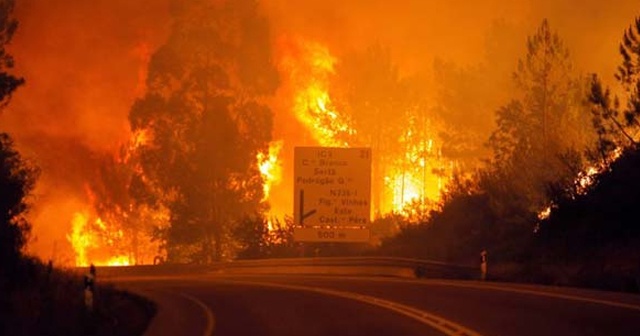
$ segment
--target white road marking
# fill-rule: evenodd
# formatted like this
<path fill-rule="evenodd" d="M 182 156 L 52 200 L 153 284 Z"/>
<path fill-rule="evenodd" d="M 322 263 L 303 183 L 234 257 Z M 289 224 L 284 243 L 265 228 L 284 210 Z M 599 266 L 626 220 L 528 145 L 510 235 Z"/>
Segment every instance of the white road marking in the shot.
<path fill-rule="evenodd" d="M 191 301 L 200 307 L 204 311 L 206 319 L 206 326 L 202 335 L 205 336 L 212 336 L 214 331 L 215 324 L 215 320 L 214 315 L 210 308 L 204 303 L 200 300 L 193 296 L 185 293 L 179 292 L 178 294 L 183 297 Z"/>
<path fill-rule="evenodd" d="M 633 310 L 640 311 L 640 305 L 620 302 L 610 300 L 591 298 L 582 296 L 567 294 L 557 293 L 541 290 L 537 290 L 513 287 L 511 287 L 506 284 L 504 286 L 500 286 L 489 283 L 478 283 L 458 281 L 435 280 L 427 279 L 419 280 L 389 279 L 367 278 L 368 281 L 389 282 L 406 283 L 430 285 L 446 286 L 479 289 L 487 289 L 507 292 L 511 292 L 548 297 L 570 300 L 574 301 L 585 302 Z M 361 280 L 363 278 L 354 277 L 346 277 L 342 279 Z"/>
<path fill-rule="evenodd" d="M 446 335 L 473 336 L 481 336 L 481 334 L 456 323 L 434 314 L 409 306 L 371 296 L 342 291 L 333 290 L 324 288 L 293 285 L 275 284 L 277 283 L 253 281 L 225 279 L 220 281 L 243 284 L 256 285 L 266 287 L 271 287 L 291 290 L 308 291 L 345 298 L 362 302 L 391 310 L 419 321 L 441 332 Z"/>
<path fill-rule="evenodd" d="M 627 309 L 640 311 L 640 306 L 632 304 L 601 299 L 591 298 L 581 296 L 557 293 L 520 288 L 510 287 L 504 287 L 486 284 L 480 285 L 469 283 L 468 284 L 452 282 L 432 281 L 426 282 L 430 284 L 448 286 L 465 287 L 479 289 L 488 289 L 509 292 L 514 292 L 518 293 L 549 297 L 569 300 L 592 303 Z"/>

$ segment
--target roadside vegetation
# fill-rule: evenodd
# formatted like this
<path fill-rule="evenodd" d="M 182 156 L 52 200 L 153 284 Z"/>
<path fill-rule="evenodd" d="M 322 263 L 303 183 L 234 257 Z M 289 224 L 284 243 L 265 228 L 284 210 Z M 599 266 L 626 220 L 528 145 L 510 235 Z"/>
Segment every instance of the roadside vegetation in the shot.
<path fill-rule="evenodd" d="M 496 111 L 496 126 L 485 144 L 491 155 L 483 167 L 457 174 L 449 185 L 440 204 L 426 216 L 411 216 L 392 214 L 376 219 L 370 227 L 378 245 L 336 244 L 292 244 L 290 235 L 274 238 L 274 232 L 269 232 L 266 220 L 248 220 L 235 231 L 241 250 L 239 258 L 306 256 L 382 255 L 435 260 L 474 266 L 479 265 L 479 252 L 487 249 L 489 256 L 489 279 L 569 286 L 580 286 L 640 293 L 640 227 L 637 222 L 640 199 L 640 151 L 638 144 L 640 129 L 640 17 L 623 34 L 620 50 L 622 60 L 616 75 L 618 97 L 605 87 L 597 75 L 585 75 L 575 72 L 568 48 L 545 19 L 526 42 L 526 54 L 520 59 L 512 77 L 515 90 L 510 100 Z M 475 92 L 473 88 L 458 92 L 457 100 L 463 101 Z M 407 213 L 420 213 L 422 204 L 415 204 Z"/>

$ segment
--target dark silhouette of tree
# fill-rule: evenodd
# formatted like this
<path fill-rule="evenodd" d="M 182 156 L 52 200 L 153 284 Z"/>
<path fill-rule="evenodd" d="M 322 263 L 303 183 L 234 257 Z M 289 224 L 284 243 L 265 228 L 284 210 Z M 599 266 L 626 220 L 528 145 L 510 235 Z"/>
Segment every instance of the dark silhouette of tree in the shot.
<path fill-rule="evenodd" d="M 3 264 L 0 272 L 11 271 L 9 266 L 17 260 L 22 248 L 25 244 L 31 227 L 24 216 L 28 208 L 27 197 L 34 186 L 37 174 L 37 170 L 29 165 L 16 150 L 10 137 L 4 133 L 0 133 L 0 260 Z"/>
<path fill-rule="evenodd" d="M 362 146 L 370 146 L 375 154 L 372 158 L 372 188 L 374 192 L 372 203 L 375 209 L 380 210 L 384 208 L 384 177 L 390 172 L 384 171 L 388 161 L 395 157 L 399 157 L 398 152 L 403 152 L 398 143 L 408 122 L 407 115 L 410 105 L 417 103 L 415 97 L 411 97 L 406 80 L 400 77 L 396 64 L 393 63 L 389 49 L 377 43 L 363 51 L 349 54 L 337 65 L 336 73 L 338 81 L 332 85 L 337 88 L 339 99 L 350 118 L 350 122 L 357 131 L 353 143 Z"/>
<path fill-rule="evenodd" d="M 256 153 L 267 152 L 272 130 L 272 114 L 262 98 L 274 92 L 277 85 L 277 71 L 271 63 L 269 32 L 266 19 L 259 15 L 256 2 L 251 0 L 214 2 L 199 0 L 195 1 L 171 1 L 171 8 L 174 19 L 173 31 L 168 40 L 151 58 L 147 80 L 148 94 L 134 104 L 130 114 L 131 129 L 148 133 L 150 141 L 138 149 L 141 171 L 137 180 L 137 194 L 147 199 L 164 203 L 171 211 L 171 227 L 163 232 L 170 260 L 209 262 L 232 254 L 231 234 L 233 225 L 247 214 L 261 210 L 262 182 L 256 163 Z M 150 198 L 144 190 L 156 190 L 159 195 Z"/>
<path fill-rule="evenodd" d="M 30 229 L 30 225 L 24 216 L 28 208 L 27 196 L 34 187 L 37 174 L 37 170 L 28 164 L 17 151 L 10 136 L 5 133 L 0 133 L 0 264 L 0 282 L 15 275 L 16 267 L 21 251 L 27 240 Z M 17 21 L 12 16 L 14 5 L 14 0 L 1 0 L 0 5 L 0 114 L 8 104 L 12 93 L 25 81 L 8 73 L 13 67 L 13 58 L 5 51 L 5 46 L 9 44 L 18 25 Z"/>
<path fill-rule="evenodd" d="M 577 269 L 567 279 L 567 284 L 639 292 L 640 288 L 640 272 L 638 268 L 640 236 L 640 227 L 637 221 L 637 210 L 640 204 L 640 149 L 637 144 L 638 138 L 640 107 L 640 18 L 636 18 L 632 26 L 625 31 L 620 48 L 622 63 L 618 68 L 616 78 L 624 89 L 625 96 L 621 99 L 612 95 L 609 89 L 605 89 L 596 75 L 592 77 L 589 99 L 593 106 L 593 123 L 598 135 L 598 149 L 601 161 L 605 167 L 580 194 L 560 197 L 554 200 L 555 207 L 548 218 L 540 222 L 540 228 L 535 241 L 536 262 L 560 265 L 564 269 Z"/>
<path fill-rule="evenodd" d="M 487 249 L 494 256 L 493 260 L 524 261 L 527 256 L 527 250 L 533 235 L 538 212 L 549 202 L 548 192 L 551 185 L 559 181 L 570 184 L 581 167 L 582 153 L 593 136 L 589 134 L 590 122 L 582 96 L 586 86 L 583 80 L 573 74 L 567 49 L 557 35 L 553 33 L 545 19 L 534 35 L 527 40 L 527 54 L 519 63 L 513 77 L 516 89 L 515 97 L 496 112 L 496 129 L 490 137 L 488 145 L 494 154 L 487 168 L 479 171 L 470 183 L 463 178 L 453 182 L 439 210 L 433 211 L 429 220 L 421 226 L 403 228 L 398 236 L 384 243 L 382 249 L 414 251 L 418 256 L 460 262 L 474 262 L 480 250 Z M 444 106 L 455 107 L 450 104 Z"/>
<path fill-rule="evenodd" d="M 263 258 L 268 257 L 269 239 L 268 221 L 258 214 L 250 217 L 246 217 L 240 221 L 239 225 L 234 228 L 234 237 L 240 246 L 240 250 L 238 254 L 238 258 L 247 259 Z"/>
<path fill-rule="evenodd" d="M 571 198 L 567 197 L 556 200 L 556 208 L 551 212 L 550 217 L 540 223 L 540 228 L 535 241 L 535 255 L 539 255 L 537 262 L 558 264 L 562 266 L 576 267 L 578 270 L 569 281 L 574 285 L 640 292 L 640 272 L 638 268 L 640 236 L 640 227 L 637 221 L 637 210 L 640 205 L 640 151 L 636 146 L 625 150 L 617 160 L 611 163 L 608 169 L 594 178 L 595 180 L 586 193 Z"/>
<path fill-rule="evenodd" d="M 12 15 L 15 4 L 15 0 L 1 0 L 0 3 L 0 113 L 8 103 L 14 90 L 24 83 L 24 79 L 20 78 L 8 73 L 14 66 L 14 59 L 4 48 L 11 42 L 13 35 L 17 29 L 18 25 L 17 20 Z"/>
<path fill-rule="evenodd" d="M 517 97 L 496 112 L 497 129 L 491 136 L 488 143 L 494 154 L 491 163 L 497 174 L 512 182 L 509 189 L 526 197 L 524 207 L 530 211 L 538 211 L 547 201 L 547 189 L 549 184 L 568 176 L 574 176 L 579 172 L 573 170 L 580 165 L 575 162 L 568 162 L 569 159 L 582 160 L 581 156 L 567 155 L 568 152 L 582 153 L 589 145 L 593 137 L 587 113 L 582 112 L 586 108 L 582 98 L 585 87 L 583 80 L 573 74 L 568 51 L 558 36 L 551 31 L 548 23 L 545 19 L 534 35 L 527 40 L 527 56 L 519 61 L 517 70 L 514 74 L 514 81 L 519 92 Z"/>
<path fill-rule="evenodd" d="M 640 127 L 640 16 L 624 33 L 619 50 L 623 60 L 615 76 L 624 89 L 625 96 L 623 98 L 626 103 L 623 107 L 619 97 L 612 97 L 609 88 L 604 89 L 600 79 L 594 73 L 591 83 L 591 92 L 589 99 L 592 104 L 593 122 L 598 134 L 598 150 L 603 159 L 607 160 L 609 153 L 619 147 L 637 146 Z"/>

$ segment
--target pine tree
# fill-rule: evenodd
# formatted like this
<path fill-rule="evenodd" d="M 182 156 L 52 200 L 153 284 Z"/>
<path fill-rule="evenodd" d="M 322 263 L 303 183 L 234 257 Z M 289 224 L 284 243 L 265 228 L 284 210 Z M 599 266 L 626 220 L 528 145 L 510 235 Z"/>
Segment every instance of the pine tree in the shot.
<path fill-rule="evenodd" d="M 594 74 L 591 83 L 591 91 L 589 99 L 592 104 L 593 122 L 598 132 L 599 140 L 598 148 L 603 158 L 607 159 L 609 153 L 617 148 L 623 148 L 629 146 L 637 147 L 640 133 L 640 16 L 624 33 L 619 49 L 622 59 L 622 63 L 618 68 L 615 77 L 621 85 L 625 94 L 623 98 L 626 103 L 622 108 L 619 97 L 612 97 L 610 90 L 603 88 L 602 81 Z"/>
<path fill-rule="evenodd" d="M 539 208 L 546 202 L 546 190 L 549 184 L 566 176 L 578 173 L 574 170 L 577 165 L 573 162 L 567 162 L 567 158 L 576 158 L 568 152 L 581 152 L 586 146 L 590 136 L 583 133 L 587 130 L 589 121 L 582 112 L 584 106 L 580 99 L 583 88 L 582 80 L 574 74 L 567 49 L 557 34 L 552 32 L 545 19 L 534 35 L 528 38 L 526 57 L 519 61 L 517 70 L 513 76 L 519 95 L 496 112 L 497 128 L 489 139 L 489 145 L 494 154 L 492 162 L 495 169 L 506 175 L 515 193 L 525 194 L 532 211 Z"/>

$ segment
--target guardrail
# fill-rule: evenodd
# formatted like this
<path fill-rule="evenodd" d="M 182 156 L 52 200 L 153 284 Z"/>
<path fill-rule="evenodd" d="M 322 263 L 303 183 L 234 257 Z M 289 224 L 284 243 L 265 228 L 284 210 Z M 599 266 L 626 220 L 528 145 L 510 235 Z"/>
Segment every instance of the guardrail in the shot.
<path fill-rule="evenodd" d="M 384 257 L 320 257 L 316 258 L 296 258 L 241 260 L 202 265 L 186 264 L 172 264 L 114 267 L 99 267 L 98 273 L 105 277 L 159 275 L 187 274 L 204 273 L 229 273 L 292 274 L 336 274 L 359 275 L 374 275 L 424 278 L 475 279 L 479 277 L 479 269 L 475 267 L 432 261 L 406 258 Z"/>
<path fill-rule="evenodd" d="M 327 271 L 317 273 L 336 273 L 351 269 L 351 273 L 358 273 L 358 269 L 367 268 L 366 271 L 386 275 L 393 275 L 419 277 L 469 279 L 477 278 L 479 274 L 478 268 L 435 261 L 405 258 L 385 257 L 322 257 L 320 258 L 301 258 L 279 259 L 247 260 L 242 260 L 224 263 L 219 266 L 219 270 L 231 269 L 270 268 L 295 268 L 313 272 L 314 268 L 323 268 Z M 334 271 L 326 268 L 342 268 Z"/>

